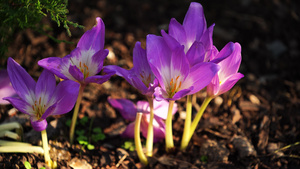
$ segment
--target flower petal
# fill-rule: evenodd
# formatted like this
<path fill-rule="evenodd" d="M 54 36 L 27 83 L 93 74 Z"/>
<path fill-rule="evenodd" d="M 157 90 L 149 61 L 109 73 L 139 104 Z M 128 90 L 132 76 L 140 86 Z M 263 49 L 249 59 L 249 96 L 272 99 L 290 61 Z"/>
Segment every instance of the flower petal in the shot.
<path fill-rule="evenodd" d="M 195 40 L 198 41 L 199 41 L 202 35 L 206 28 L 206 22 L 204 14 L 202 5 L 200 3 L 192 2 L 186 14 L 183 22 L 183 26 L 185 30 L 187 38 L 187 43 L 191 43 L 192 44 Z"/>
<path fill-rule="evenodd" d="M 203 62 L 205 57 L 206 52 L 204 47 L 203 43 L 195 41 L 188 51 L 186 55 L 190 65 L 191 66 L 195 65 L 195 64 Z"/>
<path fill-rule="evenodd" d="M 235 46 L 233 42 L 228 42 L 230 43 L 227 43 L 219 53 L 218 52 L 216 56 L 212 55 L 211 62 L 219 64 L 218 63 L 220 62 L 227 58 L 231 55 L 232 55 L 235 48 Z"/>
<path fill-rule="evenodd" d="M 90 30 L 86 31 L 82 37 L 80 39 L 77 45 L 77 47 L 79 47 L 84 50 L 86 50 L 93 49 L 95 52 L 100 50 L 104 48 L 105 31 L 105 27 L 104 23 L 101 18 L 97 17 L 96 19 L 97 23 L 97 25 Z"/>
<path fill-rule="evenodd" d="M 169 25 L 169 35 L 170 35 L 178 41 L 181 45 L 185 45 L 186 43 L 186 33 L 183 26 L 174 18 L 172 18 Z"/>
<path fill-rule="evenodd" d="M 9 86 L 4 87 L 0 88 L 0 105 L 3 105 L 10 104 L 8 101 L 4 100 L 3 99 L 3 98 L 8 97 L 13 97 L 17 96 L 17 94 L 13 87 L 12 87 L 10 83 Z"/>
<path fill-rule="evenodd" d="M 218 65 L 213 63 L 204 62 L 202 63 L 196 64 L 196 65 L 192 67 L 190 73 L 187 78 L 183 85 L 190 84 L 192 84 L 194 87 L 190 93 L 188 94 L 193 94 L 199 91 L 209 84 L 210 83 L 212 79 L 218 71 L 220 69 Z"/>
<path fill-rule="evenodd" d="M 62 59 L 58 57 L 51 57 L 43 59 L 39 61 L 38 60 L 38 65 L 50 71 L 59 77 L 63 79 L 68 79 L 62 72 Z"/>
<path fill-rule="evenodd" d="M 165 100 L 158 101 L 154 99 L 153 102 L 154 111 L 154 115 L 158 118 L 164 119 L 164 121 L 167 117 L 168 112 L 169 102 Z M 177 103 L 174 103 L 174 104 L 172 111 L 173 116 L 177 111 Z"/>
<path fill-rule="evenodd" d="M 157 101 L 161 101 L 168 98 L 168 96 L 167 92 L 160 87 L 156 87 L 154 90 L 154 94 L 155 98 Z"/>
<path fill-rule="evenodd" d="M 113 107 L 119 111 L 123 118 L 128 120 L 130 121 L 134 121 L 136 117 L 137 110 L 136 106 L 132 101 L 125 99 L 113 99 L 109 97 L 108 100 L 108 101 Z"/>
<path fill-rule="evenodd" d="M 48 103 L 48 102 L 50 99 L 51 98 L 56 86 L 56 82 L 55 77 L 51 72 L 47 70 L 43 70 L 43 71 L 40 76 L 37 82 L 35 90 L 35 94 L 37 99 L 40 98 L 44 100 L 40 101 L 45 104 Z"/>
<path fill-rule="evenodd" d="M 103 75 L 97 75 L 89 77 L 84 80 L 85 83 L 94 83 L 101 84 L 109 80 L 115 73 L 114 71 L 110 71 L 112 72 L 107 72 L 107 74 Z"/>
<path fill-rule="evenodd" d="M 82 72 L 81 72 L 77 66 L 70 66 L 69 68 L 69 72 L 72 76 L 75 80 L 76 78 L 76 81 L 81 82 L 84 80 L 84 76 Z"/>
<path fill-rule="evenodd" d="M 96 69 L 95 74 L 99 73 L 103 67 L 103 64 L 104 60 L 107 56 L 109 52 L 109 50 L 105 49 L 103 50 L 101 50 L 95 53 L 92 57 L 92 61 L 91 65 L 94 65 L 94 63 L 97 67 L 97 71 Z M 93 67 L 89 66 L 89 69 L 93 69 Z"/>
<path fill-rule="evenodd" d="M 57 85 L 57 86 L 54 92 L 51 102 L 56 103 L 56 108 L 52 115 L 58 115 L 67 113 L 72 110 L 77 99 L 79 90 L 79 83 L 70 80 L 66 80 L 61 82 Z"/>
<path fill-rule="evenodd" d="M 57 104 L 55 104 L 53 105 L 48 108 L 47 109 L 43 114 L 41 117 L 41 119 L 46 119 L 48 116 L 53 114 L 57 106 Z"/>
<path fill-rule="evenodd" d="M 45 130 L 47 127 L 47 121 L 45 119 L 40 121 L 33 118 L 29 119 L 31 120 L 31 124 L 34 130 L 38 131 L 39 132 Z"/>
<path fill-rule="evenodd" d="M 170 49 L 173 50 L 181 46 L 181 44 L 173 37 L 169 35 L 163 30 L 162 29 L 161 33 L 165 41 Z"/>
<path fill-rule="evenodd" d="M 211 81 L 210 84 L 208 84 L 206 89 L 207 93 L 209 96 L 213 96 L 217 95 L 219 91 L 220 85 L 218 74 L 216 74 Z"/>
<path fill-rule="evenodd" d="M 133 122 L 131 123 L 127 126 L 125 130 L 121 135 L 121 137 L 128 138 L 134 138 L 134 133 L 135 123 Z"/>
<path fill-rule="evenodd" d="M 220 88 L 218 94 L 219 95 L 224 93 L 231 89 L 237 82 L 239 80 L 243 77 L 244 77 L 244 75 L 240 73 L 235 73 L 237 74 L 234 74 L 229 77 L 228 78 L 225 82 L 220 85 Z"/>
<path fill-rule="evenodd" d="M 8 58 L 8 62 L 7 69 L 10 79 L 11 82 L 13 87 L 19 96 L 20 97 L 24 100 L 29 103 L 33 103 L 35 98 L 34 93 L 36 83 L 31 76 L 27 73 L 23 67 L 22 67 L 16 62 L 11 58 Z"/>
<path fill-rule="evenodd" d="M 181 90 L 176 93 L 175 93 L 173 97 L 167 100 L 178 100 L 185 96 L 191 92 L 193 91 L 194 87 L 195 86 L 192 86 L 186 89 Z"/>
<path fill-rule="evenodd" d="M 25 114 L 27 114 L 31 116 L 33 115 L 32 112 L 28 111 L 30 108 L 32 106 L 20 98 L 12 97 L 6 97 L 2 99 L 9 101 L 16 109 L 17 109 L 21 112 Z"/>

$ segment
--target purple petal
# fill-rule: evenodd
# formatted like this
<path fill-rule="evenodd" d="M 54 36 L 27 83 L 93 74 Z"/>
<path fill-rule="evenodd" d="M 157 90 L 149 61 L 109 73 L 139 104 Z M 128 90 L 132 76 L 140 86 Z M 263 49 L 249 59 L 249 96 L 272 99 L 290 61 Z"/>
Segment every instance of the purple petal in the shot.
<path fill-rule="evenodd" d="M 209 85 L 208 83 L 206 90 L 208 95 L 210 96 L 214 96 L 218 94 L 220 86 L 218 74 L 216 74 L 213 78 L 211 82 L 210 83 Z"/>
<path fill-rule="evenodd" d="M 206 52 L 203 44 L 200 42 L 195 41 L 188 51 L 186 55 L 190 65 L 192 66 L 198 63 L 200 63 L 204 61 L 205 56 L 205 52 Z"/>
<path fill-rule="evenodd" d="M 52 98 L 54 103 L 55 101 L 56 103 L 56 108 L 52 115 L 58 115 L 67 113 L 72 110 L 77 99 L 80 85 L 79 84 L 79 83 L 69 80 L 65 80 L 65 81 L 60 82 L 57 86 L 55 90 Z"/>
<path fill-rule="evenodd" d="M 162 29 L 161 33 L 165 41 L 170 49 L 173 50 L 181 46 L 181 44 L 173 37 L 169 35 L 163 30 Z"/>
<path fill-rule="evenodd" d="M 33 118 L 29 119 L 31 120 L 31 124 L 34 130 L 38 131 L 39 132 L 45 130 L 47 127 L 47 121 L 45 119 L 40 121 Z"/>
<path fill-rule="evenodd" d="M 239 43 L 235 43 L 234 45 L 234 49 L 230 56 L 229 56 L 218 64 L 221 68 L 220 70 L 219 77 L 221 81 L 225 79 L 231 75 L 237 73 L 238 70 L 240 66 L 241 62 L 241 47 Z"/>
<path fill-rule="evenodd" d="M 167 92 L 160 87 L 156 87 L 154 90 L 154 94 L 155 98 L 157 101 L 161 101 L 165 99 L 168 99 L 168 95 Z"/>
<path fill-rule="evenodd" d="M 55 77 L 51 72 L 47 70 L 43 70 L 43 71 L 40 76 L 37 82 L 35 90 L 35 94 L 37 98 L 41 97 L 43 95 L 48 94 L 48 98 L 45 99 L 48 99 L 43 102 L 46 103 L 51 99 L 49 98 L 51 98 L 56 86 L 56 82 Z"/>
<path fill-rule="evenodd" d="M 97 25 L 90 30 L 86 31 L 82 37 L 80 39 L 77 45 L 77 47 L 79 47 L 84 50 L 89 50 L 90 48 L 94 50 L 95 52 L 100 50 L 104 48 L 105 31 L 105 27 L 104 23 L 101 18 L 97 17 L 96 19 L 97 23 Z"/>
<path fill-rule="evenodd" d="M 189 42 L 193 43 L 195 40 L 198 41 L 199 41 L 202 35 L 206 28 L 206 22 L 202 6 L 200 3 L 192 2 L 186 14 L 183 22 L 183 26 L 185 30 L 187 38 L 187 42 L 189 43 Z"/>
<path fill-rule="evenodd" d="M 181 45 L 185 45 L 186 43 L 186 33 L 183 26 L 174 18 L 172 18 L 169 25 L 169 35 L 170 35 L 178 41 Z"/>
<path fill-rule="evenodd" d="M 171 59 L 171 63 L 168 64 L 171 64 L 170 69 L 171 69 L 170 72 L 171 74 L 169 75 L 170 77 L 175 78 L 179 75 L 179 76 L 186 77 L 188 75 L 189 71 L 189 65 L 188 61 L 184 52 L 184 46 L 180 46 L 172 51 Z M 181 72 L 179 73 L 181 74 L 177 74 L 177 71 Z"/>
<path fill-rule="evenodd" d="M 9 86 L 4 87 L 0 88 L 0 105 L 2 105 L 11 104 L 7 101 L 5 100 L 3 100 L 3 98 L 8 97 L 12 97 L 17 96 L 17 94 L 13 87 L 12 87 L 10 83 Z"/>
<path fill-rule="evenodd" d="M 133 63 L 134 65 L 133 69 L 138 72 L 141 72 L 142 70 L 146 70 L 148 74 L 149 73 L 151 72 L 151 71 L 147 58 L 146 54 L 146 50 L 141 47 L 141 43 L 140 42 L 136 42 L 135 46 L 133 50 Z"/>
<path fill-rule="evenodd" d="M 63 63 L 62 64 L 62 59 L 58 57 L 50 57 L 48 58 L 43 59 L 39 61 L 38 60 L 38 65 L 50 71 L 59 77 L 63 79 L 69 79 L 61 72 L 61 68 Z"/>
<path fill-rule="evenodd" d="M 70 66 L 69 68 L 69 72 L 73 77 L 75 79 L 79 82 L 83 82 L 84 78 L 84 77 L 83 73 L 79 70 L 77 66 Z"/>
<path fill-rule="evenodd" d="M 204 46 L 204 48 L 206 52 L 205 59 L 204 57 L 204 62 L 208 62 L 212 53 L 213 45 L 213 41 L 212 34 L 213 36 L 213 31 L 215 24 L 214 24 L 210 26 L 203 34 L 200 40 Z"/>
<path fill-rule="evenodd" d="M 192 90 L 193 92 L 194 86 L 189 87 L 191 88 L 181 90 L 174 94 L 174 96 L 168 100 L 178 100 L 190 93 Z"/>
<path fill-rule="evenodd" d="M 136 76 L 130 76 L 131 82 L 132 82 L 132 86 L 133 86 L 137 89 L 144 95 L 145 95 L 149 92 L 151 93 L 148 89 L 146 85 L 143 83 L 141 79 L 140 79 Z M 153 91 L 152 93 L 154 92 L 154 88 L 153 87 Z"/>
<path fill-rule="evenodd" d="M 55 104 L 53 105 L 48 108 L 47 109 L 43 114 L 41 117 L 41 119 L 46 119 L 48 116 L 53 114 L 57 106 L 57 104 Z"/>
<path fill-rule="evenodd" d="M 165 138 L 165 125 L 161 120 L 159 117 L 158 119 L 154 117 L 153 122 L 153 130 L 154 138 L 153 142 L 157 142 Z M 149 122 L 150 115 L 143 114 L 141 123 L 140 130 L 145 138 L 147 138 L 147 137 Z"/>
<path fill-rule="evenodd" d="M 115 65 L 107 65 L 109 66 L 105 66 L 103 69 L 104 72 L 113 71 L 114 71 L 117 76 L 121 76 L 122 77 L 128 82 L 132 85 L 133 85 L 131 79 L 129 77 L 130 74 L 134 74 L 135 73 L 130 70 L 127 70 Z"/>
<path fill-rule="evenodd" d="M 34 92 L 36 83 L 31 76 L 27 73 L 23 67 L 22 67 L 16 62 L 11 58 L 8 58 L 8 62 L 7 69 L 10 79 L 11 82 L 13 87 L 19 96 L 20 97 L 28 102 L 33 102 Z"/>
<path fill-rule="evenodd" d="M 189 75 L 186 81 L 183 85 L 185 85 L 185 83 L 191 84 L 194 86 L 193 90 L 188 94 L 193 94 L 199 91 L 209 84 L 210 83 L 212 79 L 218 71 L 219 70 L 219 66 L 213 63 L 203 62 L 205 63 L 199 63 L 192 67 Z"/>
<path fill-rule="evenodd" d="M 9 85 L 10 84 L 10 80 L 6 69 L 2 69 L 1 71 L 0 69 L 0 89 Z"/>
<path fill-rule="evenodd" d="M 215 56 L 212 55 L 211 62 L 219 64 L 218 63 L 220 62 L 227 58 L 231 55 L 232 55 L 233 52 L 235 48 L 235 46 L 233 42 L 228 42 L 230 43 L 227 43 L 219 53 Z"/>
<path fill-rule="evenodd" d="M 95 53 L 92 57 L 92 61 L 95 63 L 97 63 L 98 67 L 97 71 L 95 72 L 99 73 L 101 70 L 102 69 L 104 60 L 107 56 L 109 52 L 109 50 L 105 49 L 103 50 L 101 50 Z"/>
<path fill-rule="evenodd" d="M 128 138 L 134 138 L 134 134 L 135 122 L 130 123 L 128 126 L 127 126 L 125 130 L 121 135 L 121 137 Z"/>
<path fill-rule="evenodd" d="M 101 84 L 109 80 L 115 73 L 114 71 L 110 71 L 112 72 L 107 72 L 107 74 L 103 75 L 97 75 L 89 77 L 88 77 L 83 81 L 86 83 L 94 83 Z"/>
<path fill-rule="evenodd" d="M 108 100 L 108 101 L 113 107 L 119 111 L 123 118 L 128 120 L 130 121 L 134 121 L 136 117 L 137 109 L 135 104 L 129 100 L 125 99 L 113 99 L 109 97 Z"/>
<path fill-rule="evenodd" d="M 147 36 L 146 45 L 147 45 L 146 48 L 147 56 L 149 64 L 154 74 L 158 80 L 160 84 L 163 88 L 163 81 L 162 76 L 160 70 L 166 67 L 168 67 L 170 66 L 171 56 L 171 52 L 168 46 L 162 37 L 156 36 L 151 34 Z"/>
<path fill-rule="evenodd" d="M 219 95 L 224 93 L 231 89 L 237 82 L 237 81 L 243 77 L 244 77 L 244 75 L 240 73 L 237 73 L 229 77 L 228 78 L 224 83 L 221 83 L 220 88 L 218 94 Z"/>
<path fill-rule="evenodd" d="M 8 101 L 17 109 L 21 112 L 25 114 L 27 114 L 31 116 L 34 114 L 29 114 L 32 112 L 28 112 L 28 109 L 32 106 L 23 100 L 19 98 L 11 97 L 5 97 L 7 98 L 3 98 L 3 99 Z"/>
<path fill-rule="evenodd" d="M 154 113 L 157 118 L 160 118 L 165 120 L 167 117 L 168 110 L 169 104 L 169 102 L 165 100 L 160 101 L 154 100 L 153 101 Z M 172 114 L 175 114 L 177 111 L 177 105 L 175 102 L 172 110 Z"/>

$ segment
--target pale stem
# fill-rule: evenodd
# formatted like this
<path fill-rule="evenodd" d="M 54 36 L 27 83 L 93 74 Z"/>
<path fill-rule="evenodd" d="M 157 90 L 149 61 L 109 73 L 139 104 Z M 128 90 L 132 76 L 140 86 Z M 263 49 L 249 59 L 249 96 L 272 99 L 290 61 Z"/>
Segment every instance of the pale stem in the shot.
<path fill-rule="evenodd" d="M 191 123 L 192 111 L 192 96 L 190 95 L 187 96 L 186 109 L 186 116 L 185 121 L 183 134 L 181 144 L 181 150 L 185 150 L 187 147 L 189 142 L 190 130 Z"/>
<path fill-rule="evenodd" d="M 166 147 L 166 151 L 168 151 L 174 148 L 173 136 L 172 131 L 172 115 L 173 117 L 172 112 L 173 106 L 175 101 L 174 100 L 170 100 L 169 103 L 168 112 L 166 121 L 165 138 Z"/>
<path fill-rule="evenodd" d="M 147 165 L 148 163 L 148 161 L 144 153 L 143 152 L 140 136 L 140 126 L 142 115 L 143 114 L 138 112 L 136 116 L 134 131 L 134 139 L 137 153 L 138 157 L 143 164 Z"/>
<path fill-rule="evenodd" d="M 72 146 L 74 139 L 74 135 L 76 123 L 78 115 L 80 105 L 82 98 L 83 93 L 85 85 L 80 85 L 79 93 L 78 96 L 74 110 L 71 124 L 70 129 L 70 143 Z"/>
<path fill-rule="evenodd" d="M 42 144 L 44 151 L 44 157 L 46 165 L 50 166 L 49 167 L 53 166 L 50 164 L 52 163 L 50 158 L 48 146 L 48 141 L 46 129 L 41 131 L 42 140 Z"/>
<path fill-rule="evenodd" d="M 153 105 L 153 98 L 148 96 L 147 99 L 149 103 L 150 111 L 150 118 L 148 128 L 146 143 L 146 155 L 150 157 L 152 156 L 153 146 L 154 133 L 153 132 L 153 120 L 154 116 Z"/>
<path fill-rule="evenodd" d="M 201 106 L 194 119 L 192 122 L 190 130 L 190 133 L 188 141 L 189 142 L 199 122 L 203 114 L 209 103 L 213 98 L 214 97 L 206 97 Z"/>

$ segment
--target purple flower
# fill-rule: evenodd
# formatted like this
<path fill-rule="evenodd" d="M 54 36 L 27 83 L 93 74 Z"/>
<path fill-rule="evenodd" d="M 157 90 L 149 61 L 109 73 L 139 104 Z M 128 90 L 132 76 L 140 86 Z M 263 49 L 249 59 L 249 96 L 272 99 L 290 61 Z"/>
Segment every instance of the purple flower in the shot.
<path fill-rule="evenodd" d="M 12 97 L 16 95 L 16 93 L 13 87 L 12 86 L 10 81 L 9 78 L 7 71 L 8 70 L 2 69 L 4 70 L 0 70 L 0 103 L 1 105 L 10 104 L 8 101 L 2 99 L 2 98 L 7 97 Z"/>
<path fill-rule="evenodd" d="M 243 74 L 237 72 L 240 66 L 241 62 L 241 47 L 239 43 L 235 43 L 229 42 L 219 53 L 217 49 L 216 48 L 211 57 L 215 60 L 219 60 L 221 57 L 221 61 L 217 64 L 220 66 L 220 70 L 218 72 L 214 77 L 211 82 L 207 87 L 207 92 L 209 96 L 215 96 L 220 95 L 226 92 L 232 88 L 236 83 L 236 82 L 244 76 Z"/>
<path fill-rule="evenodd" d="M 141 122 L 141 130 L 143 137 L 147 137 L 148 128 L 150 116 L 150 110 L 149 103 L 145 101 L 138 101 L 136 106 L 132 101 L 125 99 L 116 99 L 108 98 L 109 103 L 120 112 L 123 118 L 133 122 L 129 124 L 125 130 L 122 134 L 123 137 L 134 138 L 134 129 L 136 114 L 138 112 L 142 112 L 143 114 Z M 163 100 L 159 102 L 154 100 L 154 117 L 153 121 L 154 137 L 154 142 L 157 142 L 165 138 L 165 124 L 163 120 L 165 120 L 167 116 L 169 102 Z M 173 110 L 172 114 L 175 114 L 177 110 L 177 104 L 174 104 Z"/>
<path fill-rule="evenodd" d="M 16 108 L 23 113 L 28 114 L 30 118 L 32 126 L 36 131 L 41 131 L 46 129 L 47 125 L 46 118 L 50 115 L 58 115 L 66 113 L 70 111 L 73 107 L 76 101 L 78 93 L 79 88 L 79 84 L 75 82 L 68 80 L 61 82 L 56 86 L 56 81 L 54 76 L 50 71 L 44 70 L 36 83 L 31 76 L 17 63 L 11 58 L 9 58 L 7 71 L 13 87 L 17 93 L 19 97 L 9 97 L 3 98 L 8 101 Z"/>
<path fill-rule="evenodd" d="M 207 62 L 209 59 L 213 45 L 212 35 L 214 26 L 214 24 L 208 28 L 207 27 L 202 5 L 200 3 L 192 2 L 186 14 L 182 25 L 174 18 L 171 19 L 169 26 L 169 35 L 162 31 L 162 35 L 166 38 L 172 41 L 177 41 L 179 44 L 184 46 L 184 51 L 187 55 L 187 58 L 191 66 L 201 62 Z M 166 41 L 169 47 L 173 48 L 177 46 L 176 44 L 174 47 L 174 42 L 169 44 L 169 41 Z"/>
<path fill-rule="evenodd" d="M 90 30 L 84 33 L 84 34 L 79 41 L 76 48 L 68 55 L 62 58 L 54 57 L 46 58 L 38 62 L 39 65 L 44 68 L 47 69 L 59 77 L 63 79 L 68 79 L 79 82 L 81 84 L 93 83 L 97 83 L 101 84 L 108 80 L 115 72 L 108 71 L 106 75 L 97 75 L 101 70 L 103 66 L 103 62 L 108 54 L 108 49 L 103 49 L 104 45 L 105 27 L 103 22 L 100 17 L 96 18 L 97 22 L 96 26 Z"/>
<path fill-rule="evenodd" d="M 137 41 L 133 50 L 133 62 L 134 66 L 132 69 L 128 70 L 122 68 L 114 65 L 111 65 L 104 67 L 104 70 L 110 70 L 115 71 L 117 75 L 122 77 L 126 79 L 132 86 L 136 88 L 143 94 L 148 96 L 152 96 L 154 91 L 154 88 L 158 86 L 158 83 L 151 69 L 147 60 L 146 51 L 141 47 L 141 43 Z"/>
<path fill-rule="evenodd" d="M 218 71 L 219 70 L 219 66 L 213 63 L 205 62 L 199 63 L 191 67 L 188 61 L 187 56 L 184 51 L 184 46 L 179 45 L 173 49 L 165 42 L 169 40 L 162 37 L 152 35 L 148 35 L 146 42 L 147 55 L 150 66 L 154 74 L 159 81 L 160 87 L 156 87 L 154 95 L 157 99 L 178 100 L 186 95 L 190 95 L 196 93 L 209 84 L 211 80 Z"/>

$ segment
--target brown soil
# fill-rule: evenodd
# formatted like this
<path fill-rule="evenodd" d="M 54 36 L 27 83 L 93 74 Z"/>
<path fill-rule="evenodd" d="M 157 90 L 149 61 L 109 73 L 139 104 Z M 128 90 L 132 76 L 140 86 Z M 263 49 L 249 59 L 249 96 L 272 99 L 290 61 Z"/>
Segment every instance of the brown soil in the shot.
<path fill-rule="evenodd" d="M 231 0 L 227 1 L 214 0 L 201 2 L 203 6 L 208 25 L 215 23 L 214 44 L 220 49 L 229 41 L 239 42 L 242 47 L 242 64 L 240 70 L 245 76 L 232 90 L 222 95 L 211 102 L 202 118 L 186 152 L 177 150 L 166 154 L 163 141 L 154 145 L 154 157 L 149 160 L 151 164 L 145 168 L 261 168 L 265 169 L 282 168 L 300 168 L 300 146 L 292 144 L 300 141 L 300 71 L 299 67 L 300 59 L 300 24 L 299 13 L 300 5 L 298 1 L 260 0 Z M 132 50 L 136 41 L 141 41 L 144 47 L 147 34 L 159 34 L 161 29 L 166 29 L 172 16 L 181 23 L 191 1 L 148 1 L 128 0 L 101 1 L 92 0 L 88 1 L 76 0 L 69 2 L 69 19 L 85 26 L 84 30 L 72 28 L 72 37 L 68 37 L 63 29 L 46 19 L 42 21 L 49 24 L 53 29 L 52 36 L 62 40 L 74 42 L 73 44 L 62 43 L 58 44 L 45 36 L 29 30 L 16 34 L 14 43 L 9 48 L 8 56 L 12 57 L 25 68 L 34 78 L 38 77 L 42 69 L 37 65 L 37 61 L 43 58 L 55 56 L 62 57 L 70 53 L 84 32 L 92 27 L 95 23 L 95 18 L 99 16 L 103 19 L 106 27 L 105 47 L 111 51 L 110 56 L 105 60 L 105 65 L 115 64 L 127 68 L 132 68 Z M 106 136 L 104 140 L 94 143 L 95 150 L 82 149 L 82 145 L 77 143 L 71 147 L 68 140 L 68 127 L 65 122 L 72 117 L 72 113 L 48 118 L 49 125 L 47 129 L 50 147 L 50 154 L 52 159 L 57 161 L 59 168 L 71 168 L 72 164 L 78 164 L 85 161 L 84 167 L 90 166 L 94 168 L 143 168 L 135 152 L 122 148 L 122 144 L 129 139 L 122 139 L 119 135 L 124 129 L 128 123 L 107 102 L 107 97 L 126 98 L 134 101 L 146 99 L 122 78 L 115 76 L 102 85 L 90 84 L 85 90 L 78 119 L 88 116 L 89 120 L 86 125 L 78 125 L 77 129 L 83 129 L 89 131 L 91 122 L 92 127 L 101 127 Z M 40 145 L 40 133 L 34 131 L 31 127 L 27 116 L 13 110 L 10 106 L 0 106 L 0 122 L 19 121 L 24 128 L 24 142 Z M 44 166 L 44 158 L 37 154 L 6 154 L 0 153 L 0 168 L 24 168 L 23 162 L 28 160 L 35 169 Z M 174 135 L 175 145 L 179 147 L 184 122 L 185 98 L 178 101 L 179 109 L 173 120 Z M 199 92 L 193 105 L 193 113 L 197 111 L 205 96 L 204 92 Z M 1 67 L 6 67 L 6 60 L 0 60 Z M 292 145 L 286 149 L 279 149 L 288 145 Z"/>

